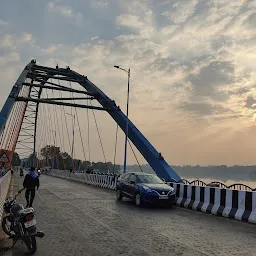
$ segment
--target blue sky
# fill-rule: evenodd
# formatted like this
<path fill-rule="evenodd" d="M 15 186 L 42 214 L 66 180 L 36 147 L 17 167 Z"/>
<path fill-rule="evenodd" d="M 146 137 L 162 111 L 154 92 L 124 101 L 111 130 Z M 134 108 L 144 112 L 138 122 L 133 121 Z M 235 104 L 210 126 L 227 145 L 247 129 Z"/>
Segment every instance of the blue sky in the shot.
<path fill-rule="evenodd" d="M 69 65 L 73 69 L 85 75 L 102 89 L 124 109 L 126 76 L 113 68 L 113 64 L 131 68 L 131 119 L 153 144 L 165 157 L 169 164 L 255 164 L 255 141 L 256 137 L 255 120 L 256 96 L 255 92 L 256 70 L 256 1 L 200 0 L 177 1 L 173 0 L 115 0 L 89 1 L 76 0 L 40 1 L 24 0 L 22 1 L 5 1 L 1 4 L 0 15 L 0 66 L 1 84 L 0 105 L 2 105 L 19 73 L 32 58 L 36 58 L 39 64 L 53 66 L 58 65 L 63 66 Z M 104 116 L 102 125 L 112 127 L 109 120 Z M 135 163 L 131 154 L 128 162 Z M 123 161 L 121 152 L 118 161 Z M 120 141 L 120 152 L 124 149 Z M 97 157 L 97 150 L 95 146 L 95 160 Z M 107 146 L 112 143 L 106 141 Z M 103 134 L 108 137 L 107 131 Z"/>

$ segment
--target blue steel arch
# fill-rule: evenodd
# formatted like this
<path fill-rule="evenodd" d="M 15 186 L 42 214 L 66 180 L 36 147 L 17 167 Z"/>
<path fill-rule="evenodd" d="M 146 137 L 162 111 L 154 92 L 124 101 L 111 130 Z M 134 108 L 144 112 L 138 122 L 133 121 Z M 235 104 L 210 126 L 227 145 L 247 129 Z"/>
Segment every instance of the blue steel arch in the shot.
<path fill-rule="evenodd" d="M 106 94 L 84 76 L 74 71 L 69 68 L 65 69 L 60 68 L 56 69 L 36 65 L 35 61 L 33 59 L 30 64 L 28 64 L 22 73 L 15 85 L 12 91 L 14 90 L 14 96 L 17 96 L 20 89 L 20 85 L 24 82 L 30 69 L 36 67 L 47 70 L 50 74 L 55 75 L 59 73 L 64 74 L 69 77 L 76 80 L 87 92 L 97 96 L 97 100 L 102 106 L 109 114 L 124 132 L 125 131 L 126 125 L 126 116 L 115 103 L 114 101 L 109 98 Z M 181 180 L 180 176 L 171 168 L 161 155 L 145 137 L 136 127 L 129 119 L 128 124 L 128 137 L 140 152 L 157 175 L 167 181 L 177 181 Z M 11 92 L 0 114 L 0 132 L 4 126 L 8 116 L 15 101 Z M 16 90 L 16 85 L 18 85 L 18 90 Z"/>

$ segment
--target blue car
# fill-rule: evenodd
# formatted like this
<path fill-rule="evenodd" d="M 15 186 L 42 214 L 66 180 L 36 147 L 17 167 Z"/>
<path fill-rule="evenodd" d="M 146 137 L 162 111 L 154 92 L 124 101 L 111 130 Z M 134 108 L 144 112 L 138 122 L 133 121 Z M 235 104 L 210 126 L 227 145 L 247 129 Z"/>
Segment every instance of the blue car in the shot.
<path fill-rule="evenodd" d="M 175 202 L 175 190 L 170 186 L 165 183 L 157 176 L 152 174 L 138 173 L 127 173 L 121 176 L 117 183 L 116 192 L 116 197 L 118 201 L 121 201 L 124 196 L 133 200 L 134 200 L 137 206 L 141 206 L 144 203 L 156 204 L 161 205 L 172 206 Z"/>

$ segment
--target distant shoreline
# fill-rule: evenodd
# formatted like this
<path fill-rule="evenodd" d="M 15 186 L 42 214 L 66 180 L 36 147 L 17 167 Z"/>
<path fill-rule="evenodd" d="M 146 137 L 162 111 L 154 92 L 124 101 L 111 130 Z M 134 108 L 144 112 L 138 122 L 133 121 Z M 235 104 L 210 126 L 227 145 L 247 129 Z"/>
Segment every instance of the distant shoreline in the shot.
<path fill-rule="evenodd" d="M 198 166 L 171 166 L 179 175 L 181 178 L 192 179 L 210 179 L 224 182 L 228 180 L 249 181 L 256 182 L 256 166 L 237 166 L 237 165 L 229 167 L 225 165 L 217 166 L 202 166 L 196 165 Z M 155 173 L 149 165 L 141 165 L 142 171 L 149 173 Z M 139 165 L 131 165 L 126 168 L 135 171 L 140 171 Z"/>

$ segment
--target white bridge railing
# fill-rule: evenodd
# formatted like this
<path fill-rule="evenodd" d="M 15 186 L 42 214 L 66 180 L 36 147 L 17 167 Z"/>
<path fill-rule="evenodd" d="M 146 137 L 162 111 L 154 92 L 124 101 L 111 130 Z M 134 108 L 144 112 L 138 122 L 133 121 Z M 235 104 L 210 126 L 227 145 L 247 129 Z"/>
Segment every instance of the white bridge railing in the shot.
<path fill-rule="evenodd" d="M 81 182 L 87 184 L 104 188 L 108 189 L 115 190 L 118 177 L 114 175 L 101 175 L 97 174 L 77 173 L 71 173 L 67 170 L 49 170 L 51 171 L 43 172 L 43 173 L 48 175 L 65 178 L 71 180 L 73 180 Z"/>

